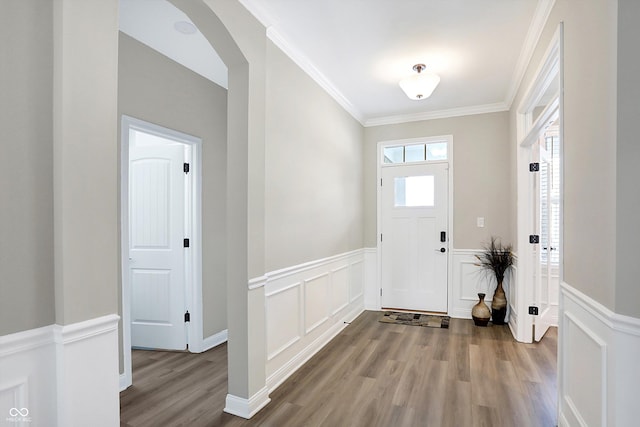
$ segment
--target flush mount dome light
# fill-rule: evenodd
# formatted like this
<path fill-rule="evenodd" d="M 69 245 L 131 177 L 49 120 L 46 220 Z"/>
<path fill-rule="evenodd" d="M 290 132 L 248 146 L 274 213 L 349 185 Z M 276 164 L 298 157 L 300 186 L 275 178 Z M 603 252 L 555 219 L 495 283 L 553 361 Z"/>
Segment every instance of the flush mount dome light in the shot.
<path fill-rule="evenodd" d="M 196 29 L 195 25 L 190 22 L 186 21 L 178 21 L 174 23 L 174 29 L 180 33 L 183 34 L 188 35 L 195 34 L 197 31 L 197 27 Z"/>
<path fill-rule="evenodd" d="M 432 72 L 425 72 L 426 66 L 423 64 L 415 64 L 412 69 L 418 73 L 406 79 L 401 80 L 399 84 L 402 89 L 411 100 L 421 100 L 429 97 L 440 82 L 440 77 Z"/>

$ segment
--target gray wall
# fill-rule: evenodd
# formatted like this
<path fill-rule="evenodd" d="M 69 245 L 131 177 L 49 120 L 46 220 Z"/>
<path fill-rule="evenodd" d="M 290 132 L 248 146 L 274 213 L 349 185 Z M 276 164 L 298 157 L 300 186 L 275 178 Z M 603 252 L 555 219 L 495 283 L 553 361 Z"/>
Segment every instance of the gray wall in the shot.
<path fill-rule="evenodd" d="M 227 94 L 225 89 L 191 71 L 124 34 L 120 32 L 119 59 L 118 118 L 124 114 L 201 138 L 202 142 L 202 209 L 203 245 L 203 281 L 204 337 L 210 336 L 227 328 L 226 277 L 226 153 Z"/>
<path fill-rule="evenodd" d="M 512 242 L 510 209 L 511 204 L 509 154 L 509 116 L 507 112 L 420 121 L 393 125 L 376 126 L 365 128 L 364 164 L 365 196 L 365 247 L 375 247 L 377 243 L 376 235 L 377 221 L 377 144 L 382 141 L 446 135 L 453 135 L 454 189 L 454 226 L 453 247 L 459 249 L 478 249 L 492 236 L 498 236 L 506 243 Z M 476 224 L 477 217 L 485 217 L 485 228 L 478 228 Z"/>
<path fill-rule="evenodd" d="M 53 121 L 53 73 L 52 4 L 48 2 L 26 1 L 2 1 L 0 5 L 0 38 L 2 44 L 0 58 L 0 201 L 0 335 L 23 331 L 55 323 L 53 245 Z"/>
<path fill-rule="evenodd" d="M 640 192 L 638 188 L 640 173 L 638 166 L 640 162 L 640 145 L 638 141 L 638 121 L 640 117 L 640 86 L 637 81 L 640 74 L 640 58 L 638 46 L 640 39 L 640 27 L 638 23 L 640 16 L 640 2 L 633 0 L 618 0 L 618 64 L 617 77 L 618 81 L 617 100 L 617 186 L 616 199 L 617 203 L 616 230 L 617 243 L 616 250 L 616 289 L 615 302 L 616 312 L 640 318 L 640 263 L 637 258 L 640 238 L 640 226 L 638 222 L 640 215 Z"/>
<path fill-rule="evenodd" d="M 515 160 L 515 113 L 527 89 L 560 22 L 564 22 L 565 39 L 564 110 L 564 281 L 611 309 L 615 309 L 616 267 L 616 165 L 617 139 L 616 99 L 617 83 L 617 2 L 608 0 L 595 0 L 587 2 L 557 0 L 543 32 L 511 110 L 512 136 L 511 153 Z M 627 312 L 640 318 L 640 305 Z M 633 176 L 638 182 L 638 173 L 634 171 Z M 515 205 L 511 207 L 515 219 Z M 515 185 L 513 191 L 515 204 Z"/>
<path fill-rule="evenodd" d="M 265 270 L 269 271 L 327 257 L 363 247 L 363 226 L 362 145 L 363 133 L 362 126 L 339 106 L 335 101 L 277 47 L 270 40 L 267 44 L 266 132 L 265 155 Z"/>

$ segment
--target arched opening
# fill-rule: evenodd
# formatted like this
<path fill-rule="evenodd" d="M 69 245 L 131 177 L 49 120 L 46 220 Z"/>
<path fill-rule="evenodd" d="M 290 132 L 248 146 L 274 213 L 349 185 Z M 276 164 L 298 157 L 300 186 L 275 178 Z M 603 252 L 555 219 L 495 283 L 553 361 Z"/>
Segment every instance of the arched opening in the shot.
<path fill-rule="evenodd" d="M 244 44 L 241 49 L 236 40 L 249 29 L 263 38 L 267 35 L 265 29 L 238 3 L 171 0 L 172 4 L 184 12 L 219 54 L 228 69 L 226 163 L 225 226 L 227 238 L 225 251 L 222 256 L 226 265 L 227 313 L 228 345 L 228 391 L 225 411 L 248 418 L 268 402 L 268 393 L 265 388 L 264 361 L 264 331 L 261 325 L 251 321 L 251 317 L 262 318 L 265 314 L 260 312 L 260 294 L 253 298 L 249 297 L 248 278 L 263 275 L 264 236 L 261 203 L 264 192 L 262 180 L 264 153 L 261 142 L 264 138 L 264 119 L 258 112 L 264 112 L 264 91 L 259 88 L 264 86 L 264 68 L 259 65 L 262 53 L 250 50 L 259 40 L 242 40 Z M 257 64 L 250 67 L 247 52 L 257 56 Z M 208 254 L 204 253 L 203 263 L 206 264 Z M 245 15 L 237 19 L 239 13 Z"/>

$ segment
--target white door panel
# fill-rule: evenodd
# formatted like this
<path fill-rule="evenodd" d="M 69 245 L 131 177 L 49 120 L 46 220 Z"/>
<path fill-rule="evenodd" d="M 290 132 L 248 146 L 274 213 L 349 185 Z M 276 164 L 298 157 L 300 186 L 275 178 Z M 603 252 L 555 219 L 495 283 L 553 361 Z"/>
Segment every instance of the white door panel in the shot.
<path fill-rule="evenodd" d="M 536 304 L 540 311 L 534 320 L 534 341 L 540 341 L 549 328 L 557 322 L 558 311 L 557 298 L 559 291 L 559 267 L 558 263 L 559 237 L 559 206 L 558 202 L 559 192 L 559 173 L 558 164 L 559 158 L 557 132 L 552 129 L 542 134 L 538 142 L 533 148 L 532 153 L 540 164 L 539 170 L 534 177 L 534 217 L 536 234 L 540 235 L 540 244 L 535 246 L 534 255 L 536 294 Z"/>
<path fill-rule="evenodd" d="M 129 274 L 131 294 L 131 321 L 132 347 L 182 350 L 186 348 L 186 331 L 184 321 L 185 293 L 185 275 L 183 242 L 185 221 L 184 212 L 185 188 L 183 167 L 184 149 L 181 144 L 138 147 L 130 147 L 130 177 L 129 200 L 130 215 Z"/>
<path fill-rule="evenodd" d="M 382 167 L 381 211 L 382 215 L 381 269 L 382 307 L 389 308 L 441 312 L 447 312 L 447 283 L 448 241 L 440 242 L 441 231 L 448 235 L 448 168 L 446 164 L 416 164 Z M 445 252 L 440 252 L 441 248 L 445 248 Z"/>

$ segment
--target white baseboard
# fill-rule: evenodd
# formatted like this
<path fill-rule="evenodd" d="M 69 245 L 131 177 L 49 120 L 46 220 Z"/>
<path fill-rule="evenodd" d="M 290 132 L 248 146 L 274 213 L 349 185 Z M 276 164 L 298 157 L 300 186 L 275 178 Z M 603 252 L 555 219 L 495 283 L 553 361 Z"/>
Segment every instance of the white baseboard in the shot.
<path fill-rule="evenodd" d="M 358 307 L 344 317 L 341 322 L 337 322 L 303 350 L 283 365 L 276 371 L 267 378 L 267 389 L 272 392 L 301 367 L 327 344 L 365 310 L 363 307 Z"/>
<path fill-rule="evenodd" d="M 618 426 L 635 425 L 637 418 L 638 395 L 636 389 L 640 379 L 640 371 L 637 367 L 637 354 L 640 354 L 640 319 L 618 314 L 566 283 L 561 283 L 559 322 L 558 359 L 559 373 L 558 383 L 559 395 L 559 424 L 569 426 L 579 425 Z"/>
<path fill-rule="evenodd" d="M 248 399 L 243 398 L 229 394 L 227 394 L 224 412 L 247 419 L 249 419 L 270 402 L 268 389 L 264 387 Z"/>
<path fill-rule="evenodd" d="M 361 249 L 291 267 L 266 274 L 265 288 L 266 340 L 266 385 L 270 393 L 323 347 L 352 320 L 364 310 L 364 304 L 367 270 L 365 249 Z"/>
<path fill-rule="evenodd" d="M 0 364 L 2 368 L 2 377 L 0 381 L 0 409 L 4 418 L 4 409 L 17 408 L 28 414 L 28 419 L 21 419 L 20 423 L 51 426 L 83 426 L 89 424 L 96 425 L 115 426 L 119 424 L 118 326 L 119 316 L 108 315 L 69 325 L 54 325 L 0 337 Z"/>
<path fill-rule="evenodd" d="M 227 342 L 228 338 L 228 330 L 226 329 L 224 330 L 204 339 L 203 342 L 203 348 L 201 352 L 207 351 L 223 343 Z"/>

